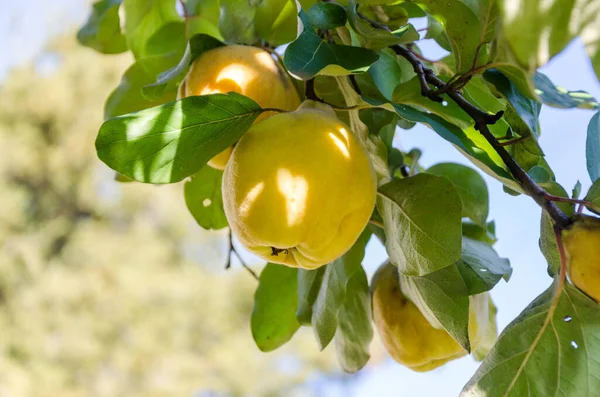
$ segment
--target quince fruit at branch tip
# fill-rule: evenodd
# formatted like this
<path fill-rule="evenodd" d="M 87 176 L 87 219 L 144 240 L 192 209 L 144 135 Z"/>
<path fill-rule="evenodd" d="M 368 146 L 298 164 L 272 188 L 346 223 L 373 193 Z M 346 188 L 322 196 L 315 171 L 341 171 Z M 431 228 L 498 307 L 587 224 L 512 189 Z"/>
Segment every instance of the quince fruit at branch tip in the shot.
<path fill-rule="evenodd" d="M 467 353 L 451 335 L 442 328 L 438 329 L 432 326 L 416 305 L 402 293 L 397 267 L 388 262 L 379 268 L 373 278 L 372 285 L 372 299 L 373 319 L 383 345 L 394 360 L 417 372 L 425 372 L 435 369 L 452 360 L 465 356 Z M 495 340 L 496 335 L 495 320 L 495 310 L 488 293 L 473 296 L 470 303 L 469 324 L 469 336 L 472 352 L 478 351 L 477 360 L 489 352 L 489 339 Z"/>
<path fill-rule="evenodd" d="M 289 75 L 281 68 L 268 52 L 256 47 L 240 45 L 228 45 L 206 51 L 194 60 L 185 78 L 179 87 L 178 99 L 189 96 L 233 92 L 248 96 L 264 108 L 278 108 L 284 110 L 295 110 L 300 104 L 300 98 Z M 231 147 L 214 157 L 207 163 L 212 167 L 223 171 L 231 154 Z M 256 119 L 259 121 L 273 115 L 273 112 L 264 112 Z"/>
<path fill-rule="evenodd" d="M 348 128 L 331 111 L 323 110 L 308 100 L 297 111 L 278 114 L 253 125 L 240 140 L 234 149 L 223 176 L 223 198 L 225 212 L 231 228 L 239 240 L 248 250 L 270 262 L 308 269 L 316 268 L 332 261 L 346 252 L 357 239 L 369 220 L 374 207 L 376 195 L 376 177 L 364 147 Z"/>
<path fill-rule="evenodd" d="M 568 274 L 572 283 L 585 293 L 596 301 L 600 303 L 600 219 L 589 216 L 578 216 L 570 228 L 563 230 L 562 237 L 566 258 Z"/>

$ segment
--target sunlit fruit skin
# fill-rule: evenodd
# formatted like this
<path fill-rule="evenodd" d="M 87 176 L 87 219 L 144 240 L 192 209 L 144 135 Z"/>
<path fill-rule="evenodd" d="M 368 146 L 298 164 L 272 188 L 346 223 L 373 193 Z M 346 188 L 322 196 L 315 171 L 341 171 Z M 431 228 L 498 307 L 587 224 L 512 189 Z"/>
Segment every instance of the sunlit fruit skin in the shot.
<path fill-rule="evenodd" d="M 256 47 L 239 45 L 227 45 L 204 52 L 193 62 L 186 77 L 179 87 L 178 98 L 219 93 L 235 92 L 249 97 L 259 104 L 262 108 L 276 108 L 284 110 L 294 110 L 300 105 L 300 98 L 289 75 L 281 68 L 268 52 Z M 224 170 L 231 153 L 231 149 L 227 149 L 210 160 L 208 164 L 214 168 Z M 273 112 L 264 112 L 256 119 L 259 121 L 273 115 Z"/>
<path fill-rule="evenodd" d="M 316 268 L 332 261 L 346 252 L 354 243 L 366 225 L 374 207 L 376 194 L 376 177 L 364 147 L 348 128 L 332 113 L 303 106 L 294 112 L 278 114 L 252 126 L 236 145 L 223 175 L 223 194 L 224 208 L 230 227 L 239 240 L 248 250 L 270 262 L 308 269 Z"/>
<path fill-rule="evenodd" d="M 415 304 L 404 296 L 401 290 L 397 268 L 388 262 L 379 268 L 373 278 L 371 290 L 372 294 L 372 307 L 373 319 L 382 343 L 392 358 L 399 363 L 415 371 L 420 372 L 430 371 L 452 360 L 465 356 L 467 352 L 443 329 L 435 329 L 423 315 Z M 469 320 L 469 336 L 477 334 L 477 323 Z M 473 320 L 474 316 L 470 315 L 470 319 Z"/>
<path fill-rule="evenodd" d="M 572 283 L 589 296 L 600 303 L 600 219 L 588 216 L 579 216 L 570 228 L 562 231 L 562 239 L 565 251 L 567 266 L 569 277 Z"/>

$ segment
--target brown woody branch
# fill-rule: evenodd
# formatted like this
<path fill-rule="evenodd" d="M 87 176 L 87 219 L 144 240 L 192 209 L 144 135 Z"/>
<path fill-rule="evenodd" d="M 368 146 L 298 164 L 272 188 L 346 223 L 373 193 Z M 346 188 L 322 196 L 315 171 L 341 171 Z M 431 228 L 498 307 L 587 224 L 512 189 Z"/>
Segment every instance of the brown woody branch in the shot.
<path fill-rule="evenodd" d="M 492 146 L 504 162 L 514 178 L 518 181 L 525 193 L 532 197 L 536 203 L 548 213 L 558 228 L 563 229 L 572 222 L 563 211 L 558 208 L 551 196 L 529 176 L 491 132 L 488 126 L 493 124 L 503 116 L 503 111 L 493 114 L 487 113 L 470 102 L 461 94 L 460 89 L 447 84 L 437 76 L 430 68 L 426 67 L 413 51 L 401 45 L 394 45 L 390 47 L 394 52 L 407 60 L 412 66 L 420 82 L 422 96 L 426 97 L 435 102 L 443 102 L 442 92 L 447 95 L 464 111 L 474 120 L 476 128 Z M 358 12 L 357 15 L 369 22 L 373 27 L 390 31 L 386 25 L 373 21 Z"/>

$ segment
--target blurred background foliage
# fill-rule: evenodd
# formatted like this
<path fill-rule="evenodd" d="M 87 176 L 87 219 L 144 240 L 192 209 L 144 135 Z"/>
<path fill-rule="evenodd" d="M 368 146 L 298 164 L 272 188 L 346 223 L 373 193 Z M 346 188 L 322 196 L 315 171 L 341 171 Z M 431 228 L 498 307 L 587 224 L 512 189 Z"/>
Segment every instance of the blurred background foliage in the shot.
<path fill-rule="evenodd" d="M 197 226 L 183 203 L 182 184 L 161 187 L 113 181 L 114 175 L 96 159 L 93 142 L 102 118 L 103 101 L 131 61 L 125 56 L 102 57 L 76 44 L 72 33 L 59 40 L 36 62 L 12 71 L 0 85 L 0 313 L 0 397 L 60 397 L 107 396 L 132 397 L 177 396 L 319 396 L 319 379 L 348 381 L 338 372 L 331 352 L 318 353 L 309 328 L 274 353 L 262 354 L 252 341 L 249 324 L 255 280 L 238 268 L 225 273 L 223 267 L 227 245 L 224 231 L 208 233 Z"/>

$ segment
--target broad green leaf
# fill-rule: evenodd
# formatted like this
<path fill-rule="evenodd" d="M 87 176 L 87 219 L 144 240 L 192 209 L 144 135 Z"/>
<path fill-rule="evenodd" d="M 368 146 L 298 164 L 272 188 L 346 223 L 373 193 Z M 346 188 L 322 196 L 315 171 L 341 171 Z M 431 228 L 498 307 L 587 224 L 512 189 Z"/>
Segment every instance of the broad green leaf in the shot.
<path fill-rule="evenodd" d="M 294 0 L 262 0 L 258 5 L 254 17 L 254 23 L 256 31 L 261 38 L 271 45 L 275 46 L 291 42 L 297 37 L 297 17 L 298 11 Z"/>
<path fill-rule="evenodd" d="M 397 115 L 398 114 L 379 108 L 360 109 L 359 114 L 360 120 L 367 126 L 370 134 L 380 136 L 389 151 L 392 149 L 393 139 L 395 134 Z"/>
<path fill-rule="evenodd" d="M 589 190 L 584 199 L 586 201 L 588 201 L 600 208 L 600 179 L 597 179 L 592 185 Z M 599 212 L 592 209 L 589 209 L 593 212 L 597 213 Z"/>
<path fill-rule="evenodd" d="M 407 24 L 393 31 L 389 31 L 373 27 L 370 22 L 360 17 L 357 12 L 356 0 L 349 0 L 347 8 L 348 10 L 348 19 L 352 28 L 358 35 L 362 45 L 367 48 L 377 50 L 386 48 L 392 45 L 410 43 L 419 40 L 419 34 L 411 24 Z"/>
<path fill-rule="evenodd" d="M 384 97 L 389 101 L 393 101 L 393 95 L 395 88 L 399 85 L 408 81 L 415 76 L 414 70 L 410 64 L 406 59 L 399 57 L 390 49 L 385 49 L 379 52 L 380 59 L 369 68 L 369 72 L 376 86 Z"/>
<path fill-rule="evenodd" d="M 154 83 L 160 73 L 176 65 L 179 59 L 177 55 L 171 55 L 150 57 L 137 61 L 126 70 L 119 84 L 106 100 L 104 110 L 104 118 L 107 119 L 152 107 L 174 100 L 176 97 L 176 92 L 165 90 L 162 96 L 154 99 L 149 99 L 142 94 L 142 88 L 147 85 Z"/>
<path fill-rule="evenodd" d="M 496 397 L 547 396 L 594 396 L 600 388 L 600 363 L 598 356 L 600 349 L 600 321 L 600 306 L 567 283 L 560 293 L 554 284 L 537 298 L 503 331 L 495 345 L 461 393 L 461 397 L 477 397 L 481 396 Z M 555 306 L 552 299 L 557 299 Z M 558 299 L 554 296 L 559 293 Z"/>
<path fill-rule="evenodd" d="M 380 187 L 379 192 L 381 197 L 378 203 L 378 209 L 383 218 L 387 238 L 386 247 L 390 259 L 404 275 L 421 276 L 449 266 L 457 262 L 461 255 L 461 201 L 456 189 L 448 179 L 428 174 L 419 174 L 412 177 L 393 181 Z"/>
<path fill-rule="evenodd" d="M 553 222 L 549 216 L 545 211 L 542 211 L 540 226 L 540 236 L 539 243 L 540 249 L 548 264 L 548 271 L 551 276 L 557 273 L 560 267 L 560 256 L 557 248 Z M 547 192 L 556 196 L 564 197 L 568 198 L 568 194 L 564 188 L 556 182 L 552 181 L 540 184 Z M 567 203 L 557 203 L 560 209 L 564 211 L 569 217 L 574 212 L 574 208 L 573 204 Z"/>
<path fill-rule="evenodd" d="M 299 269 L 298 272 L 298 307 L 296 311 L 296 318 L 300 324 L 310 326 L 312 317 L 314 303 L 318 295 L 323 279 L 326 267 L 323 266 L 319 268 L 311 270 Z"/>
<path fill-rule="evenodd" d="M 429 168 L 427 172 L 435 175 L 447 177 L 454 185 L 461 199 L 462 205 L 462 215 L 469 218 L 484 228 L 489 212 L 489 195 L 486 183 L 482 177 L 472 168 L 456 163 L 439 163 Z"/>
<path fill-rule="evenodd" d="M 306 12 L 307 16 L 314 28 L 326 30 L 329 29 L 333 29 L 345 25 L 347 21 L 346 11 L 343 6 L 336 3 L 316 3 Z"/>
<path fill-rule="evenodd" d="M 578 199 L 581 193 L 582 187 L 581 182 L 578 180 L 572 190 L 572 192 L 571 197 L 574 199 Z"/>
<path fill-rule="evenodd" d="M 364 257 L 366 245 L 370 237 L 370 232 L 364 231 L 354 245 L 342 256 L 326 266 L 321 286 L 317 298 L 314 303 L 311 322 L 316 340 L 320 350 L 323 350 L 331 341 L 335 336 L 338 325 L 338 313 L 343 304 L 346 297 L 346 293 L 348 282 L 361 267 L 361 264 Z"/>
<path fill-rule="evenodd" d="M 171 22 L 179 22 L 180 18 L 175 7 L 176 0 L 123 0 L 123 6 L 125 13 L 125 27 L 124 32 L 128 46 L 137 60 L 146 57 L 148 53 L 147 41 L 165 25 Z"/>
<path fill-rule="evenodd" d="M 119 13 L 119 9 L 122 0 L 102 0 L 95 2 L 92 6 L 92 12 L 85 23 L 77 33 L 77 39 L 83 45 L 94 49 L 105 54 L 113 54 L 125 52 L 127 49 L 126 41 L 121 29 Z"/>
<path fill-rule="evenodd" d="M 545 183 L 549 182 L 554 181 L 554 177 L 546 168 L 539 166 L 534 166 L 527 172 L 528 174 L 535 182 L 540 183 Z"/>
<path fill-rule="evenodd" d="M 318 74 L 337 76 L 363 72 L 367 70 L 369 66 L 378 60 L 378 55 L 374 52 L 364 48 L 338 44 L 330 44 L 317 35 L 305 12 L 301 11 L 299 15 L 305 28 L 300 36 L 287 47 L 284 56 L 284 64 L 288 71 L 299 78 L 307 80 Z"/>
<path fill-rule="evenodd" d="M 496 91 L 506 99 L 515 111 L 515 115 L 524 123 L 524 126 L 514 123 L 508 123 L 520 136 L 528 136 L 532 135 L 536 138 L 540 136 L 539 116 L 542 104 L 535 100 L 527 98 L 509 79 L 497 70 L 487 70 L 482 76 L 493 85 Z"/>
<path fill-rule="evenodd" d="M 504 0 L 499 2 L 504 37 L 513 54 L 514 58 L 523 69 L 533 72 L 539 67 L 545 64 L 554 56 L 564 49 L 576 36 L 580 36 L 586 46 L 597 74 L 600 75 L 600 2 L 595 0 L 582 1 L 560 0 Z"/>
<path fill-rule="evenodd" d="M 590 120 L 587 131 L 586 148 L 586 157 L 587 169 L 591 180 L 594 182 L 600 178 L 600 112 L 598 112 Z"/>
<path fill-rule="evenodd" d="M 297 269 L 277 264 L 268 263 L 261 273 L 258 286 L 254 298 L 254 306 L 251 317 L 251 328 L 253 337 L 260 350 L 266 352 L 274 350 L 288 342 L 300 326 L 295 315 L 297 300 Z"/>
<path fill-rule="evenodd" d="M 416 106 L 420 111 L 428 111 L 463 129 L 468 127 L 473 124 L 473 119 L 457 105 L 454 101 L 450 101 L 445 104 L 433 101 L 421 95 L 421 91 L 419 79 L 416 75 L 410 80 L 397 86 L 394 90 L 392 98 L 393 103 Z"/>
<path fill-rule="evenodd" d="M 456 72 L 461 73 L 468 71 L 474 64 L 480 64 L 485 51 L 479 51 L 479 61 L 475 62 L 475 58 L 477 54 L 477 48 L 482 41 L 486 43 L 485 34 L 488 28 L 487 24 L 492 21 L 483 19 L 472 10 L 465 2 L 457 1 L 425 0 L 416 0 L 415 3 L 421 6 L 429 15 L 437 20 L 444 28 L 455 60 L 456 68 Z"/>
<path fill-rule="evenodd" d="M 450 53 L 453 50 L 449 43 L 448 38 L 441 23 L 431 16 L 427 16 L 427 22 L 428 20 L 427 28 L 426 39 L 431 39 L 435 40 L 438 45 Z"/>
<path fill-rule="evenodd" d="M 576 91 L 571 91 L 559 86 L 555 86 L 549 78 L 544 74 L 538 71 L 534 76 L 534 81 L 536 88 L 536 92 L 543 103 L 549 106 L 568 109 L 572 108 L 593 109 L 598 108 L 599 104 L 595 98 L 585 91 L 580 90 Z"/>
<path fill-rule="evenodd" d="M 185 4 L 188 16 L 187 26 L 188 24 L 188 37 L 192 37 L 196 34 L 207 34 L 219 40 L 224 40 L 219 29 L 219 19 L 220 13 L 219 4 L 219 0 L 187 0 Z"/>
<path fill-rule="evenodd" d="M 197 34 L 191 38 L 181 59 L 177 65 L 170 69 L 158 75 L 156 82 L 142 87 L 142 93 L 148 100 L 155 100 L 163 96 L 167 90 L 176 91 L 178 86 L 185 76 L 192 61 L 206 51 L 225 45 L 225 44 L 211 36 L 206 34 Z"/>
<path fill-rule="evenodd" d="M 463 246 L 461 259 L 457 265 L 459 271 L 467 287 L 468 295 L 476 295 L 491 290 L 503 277 L 507 282 L 513 272 L 508 259 L 499 257 L 495 250 L 488 244 L 467 237 L 463 237 L 462 247 Z"/>
<path fill-rule="evenodd" d="M 253 44 L 257 42 L 259 37 L 254 21 L 257 8 L 255 2 L 244 0 L 220 0 L 220 5 L 219 28 L 222 35 L 227 43 L 236 44 Z"/>
<path fill-rule="evenodd" d="M 409 106 L 398 104 L 393 104 L 394 108 L 399 115 L 409 120 L 416 122 L 420 122 L 428 126 L 444 139 L 451 143 L 464 154 L 477 166 L 489 175 L 494 177 L 510 188 L 514 190 L 520 191 L 520 187 L 514 180 L 507 170 L 502 160 L 491 146 L 479 132 L 472 127 L 464 130 L 434 114 L 423 113 Z"/>
<path fill-rule="evenodd" d="M 340 365 L 345 372 L 353 373 L 363 368 L 370 358 L 369 347 L 373 337 L 373 331 L 371 321 L 371 301 L 368 280 L 364 270 L 361 266 L 348 281 L 346 289 L 346 295 L 343 303 L 338 312 L 338 321 L 339 325 L 334 340 L 337 358 Z"/>
<path fill-rule="evenodd" d="M 180 56 L 184 53 L 187 43 L 185 28 L 185 22 L 178 20 L 164 23 L 161 27 L 146 40 L 144 55 L 143 57 L 157 56 L 167 54 L 177 54 Z"/>
<path fill-rule="evenodd" d="M 474 359 L 481 362 L 493 347 L 496 341 L 498 334 L 496 315 L 497 315 L 497 309 L 488 293 L 483 293 L 469 297 L 470 317 L 469 321 L 477 321 L 476 332 L 469 335 L 472 349 L 471 353 Z"/>
<path fill-rule="evenodd" d="M 200 226 L 205 229 L 222 229 L 228 225 L 223 208 L 223 202 L 221 189 L 223 172 L 215 169 L 209 166 L 204 166 L 201 170 L 191 176 L 190 180 L 185 182 L 184 187 L 184 195 L 187 207 L 190 212 Z"/>
<path fill-rule="evenodd" d="M 463 236 L 472 239 L 476 240 L 492 245 L 496 243 L 497 239 L 495 233 L 495 221 L 488 222 L 484 228 L 467 220 L 462 222 L 462 228 Z"/>
<path fill-rule="evenodd" d="M 470 351 L 470 344 L 468 334 L 469 310 L 469 299 L 466 286 L 456 266 L 449 266 L 423 276 L 406 276 L 400 273 L 400 284 L 402 291 L 420 310 L 433 327 L 445 329 L 466 351 Z"/>
<path fill-rule="evenodd" d="M 236 142 L 249 127 L 263 110 L 251 99 L 232 92 L 228 94 L 217 94 L 190 97 L 134 113 L 110 119 L 104 122 L 100 129 L 96 142 L 96 148 L 99 158 L 114 170 L 137 181 L 149 183 L 172 183 L 194 174 L 204 166 L 211 158 Z"/>

